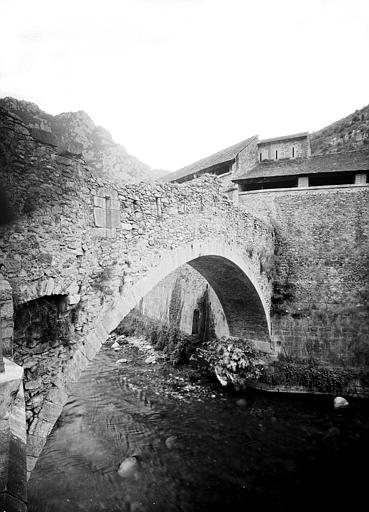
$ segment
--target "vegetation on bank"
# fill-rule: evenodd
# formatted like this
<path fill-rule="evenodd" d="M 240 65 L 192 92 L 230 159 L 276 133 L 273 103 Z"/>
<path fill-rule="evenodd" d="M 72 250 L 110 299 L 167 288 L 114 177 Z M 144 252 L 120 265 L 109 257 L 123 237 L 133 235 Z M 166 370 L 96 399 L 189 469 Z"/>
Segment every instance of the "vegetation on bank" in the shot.
<path fill-rule="evenodd" d="M 261 353 L 253 347 L 250 342 L 241 338 L 233 337 L 223 337 L 221 338 L 212 340 L 203 344 L 197 348 L 194 358 L 199 359 L 207 363 L 210 371 L 214 372 L 220 382 L 224 385 L 231 385 L 237 390 L 243 389 L 249 380 L 259 379 L 262 373 L 265 362 L 261 358 Z"/>
<path fill-rule="evenodd" d="M 305 360 L 283 354 L 275 361 L 268 361 L 260 351 L 256 350 L 251 342 L 245 339 L 236 337 L 224 337 L 219 339 L 214 337 L 210 340 L 204 341 L 197 335 L 189 335 L 180 330 L 178 326 L 174 327 L 142 315 L 138 310 L 133 310 L 124 320 L 116 330 L 116 334 L 128 336 L 142 336 L 147 338 L 155 349 L 163 352 L 169 362 L 174 365 L 187 364 L 217 378 L 221 383 L 237 390 L 244 390 L 251 385 L 258 384 L 273 388 L 281 388 L 287 391 L 289 387 L 301 391 L 334 394 L 360 394 L 362 390 L 369 387 L 369 370 L 365 370 L 361 367 L 339 366 L 325 366 L 312 357 Z"/>
<path fill-rule="evenodd" d="M 155 349 L 163 352 L 167 357 L 169 362 L 174 365 L 188 363 L 192 354 L 193 354 L 200 343 L 198 336 L 186 334 L 177 327 L 170 326 L 158 320 L 150 318 L 140 313 L 136 310 L 132 310 L 124 319 L 118 327 L 115 332 L 120 335 L 131 336 L 143 336 L 147 338 Z"/>
<path fill-rule="evenodd" d="M 274 362 L 264 367 L 259 382 L 268 386 L 287 388 L 301 388 L 305 391 L 313 393 L 315 392 L 333 394 L 353 393 L 352 394 L 360 393 L 363 388 L 369 388 L 369 372 L 358 368 L 323 366 L 315 361 L 291 360 L 290 361 L 282 359 Z"/>

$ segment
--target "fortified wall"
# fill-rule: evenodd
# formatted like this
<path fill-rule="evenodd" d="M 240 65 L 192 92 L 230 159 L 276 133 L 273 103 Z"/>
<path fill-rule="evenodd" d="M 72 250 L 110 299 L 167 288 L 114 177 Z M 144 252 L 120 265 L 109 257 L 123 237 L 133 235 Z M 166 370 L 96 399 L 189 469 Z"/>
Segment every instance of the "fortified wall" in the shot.
<path fill-rule="evenodd" d="M 275 339 L 279 340 L 283 353 L 290 357 L 317 361 L 324 364 L 365 367 L 369 362 L 369 318 L 368 314 L 369 300 L 369 186 L 348 185 L 313 188 L 247 192 L 241 193 L 239 197 L 241 207 L 275 226 L 277 237 L 276 269 L 272 309 L 272 328 Z"/>

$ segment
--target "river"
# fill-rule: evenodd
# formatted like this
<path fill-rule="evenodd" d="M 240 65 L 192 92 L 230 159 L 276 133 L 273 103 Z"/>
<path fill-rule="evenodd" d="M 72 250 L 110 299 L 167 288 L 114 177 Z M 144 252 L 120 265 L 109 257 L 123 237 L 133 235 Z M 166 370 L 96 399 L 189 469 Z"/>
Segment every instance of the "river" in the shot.
<path fill-rule="evenodd" d="M 29 512 L 155 512 L 253 511 L 269 507 L 276 510 L 310 509 L 323 506 L 330 510 L 344 506 L 352 509 L 366 498 L 367 474 L 365 468 L 369 460 L 369 404 L 367 400 L 349 399 L 350 405 L 347 409 L 334 410 L 333 397 L 275 394 L 252 391 L 242 394 L 224 391 L 216 381 L 208 380 L 187 367 L 175 368 L 157 356 L 155 363 L 149 363 L 147 346 L 131 341 L 115 352 L 108 342 L 86 370 L 77 384 L 51 434 L 29 481 Z M 129 457 L 134 457 L 134 466 L 131 472 L 123 477 L 117 473 L 120 463 Z"/>

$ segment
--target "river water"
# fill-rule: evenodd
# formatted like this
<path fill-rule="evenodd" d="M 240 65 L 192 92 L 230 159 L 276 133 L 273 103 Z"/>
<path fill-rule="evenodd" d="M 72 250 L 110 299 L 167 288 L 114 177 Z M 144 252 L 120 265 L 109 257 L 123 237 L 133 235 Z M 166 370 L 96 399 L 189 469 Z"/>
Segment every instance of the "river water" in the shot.
<path fill-rule="evenodd" d="M 367 475 L 366 467 L 369 460 L 369 401 L 351 400 L 347 409 L 333 410 L 333 397 L 317 397 L 250 392 L 242 395 L 224 392 L 216 382 L 207 381 L 188 368 L 174 368 L 160 359 L 154 364 L 147 363 L 147 354 L 129 342 L 116 352 L 106 345 L 81 377 L 51 434 L 29 482 L 29 512 L 76 512 L 80 511 L 133 512 L 201 512 L 211 510 L 233 511 L 260 510 L 268 507 L 278 510 L 310 509 L 325 506 L 327 511 L 346 506 L 353 510 L 366 497 Z M 117 471 L 122 461 L 133 456 L 136 464 L 129 475 L 120 476 Z"/>

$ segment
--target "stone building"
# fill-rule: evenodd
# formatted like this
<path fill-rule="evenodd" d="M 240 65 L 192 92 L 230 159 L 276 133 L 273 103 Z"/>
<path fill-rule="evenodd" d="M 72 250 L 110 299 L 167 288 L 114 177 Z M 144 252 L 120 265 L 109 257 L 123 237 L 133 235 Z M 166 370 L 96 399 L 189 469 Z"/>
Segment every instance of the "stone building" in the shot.
<path fill-rule="evenodd" d="M 301 188 L 322 186 L 363 185 L 367 183 L 367 176 L 369 165 L 369 151 L 364 149 L 323 155 L 312 155 L 309 132 L 301 133 L 260 140 L 255 136 L 200 160 L 166 176 L 165 181 L 180 183 L 194 179 L 203 174 L 208 173 L 218 175 L 224 182 L 224 191 L 233 197 L 238 203 L 238 195 L 235 191 L 240 193 L 257 190 L 272 189 Z"/>

